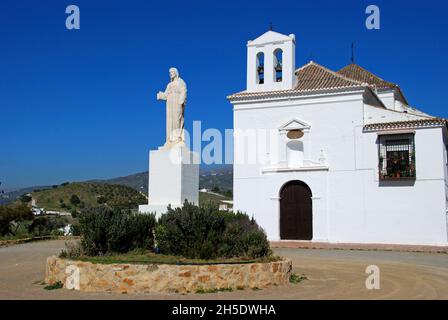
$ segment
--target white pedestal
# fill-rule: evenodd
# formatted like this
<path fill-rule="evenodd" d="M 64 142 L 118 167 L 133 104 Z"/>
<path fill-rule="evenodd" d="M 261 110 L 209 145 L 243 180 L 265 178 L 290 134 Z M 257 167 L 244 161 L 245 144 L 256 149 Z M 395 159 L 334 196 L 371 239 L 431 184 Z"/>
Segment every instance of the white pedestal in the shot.
<path fill-rule="evenodd" d="M 197 204 L 199 203 L 198 195 L 199 189 L 199 155 L 191 151 L 184 145 L 180 145 L 166 149 L 162 148 L 150 151 L 149 168 L 149 201 L 148 205 L 139 205 L 139 213 L 156 213 L 157 217 L 166 212 L 167 205 L 171 205 L 173 208 L 182 206 L 185 200 Z"/>

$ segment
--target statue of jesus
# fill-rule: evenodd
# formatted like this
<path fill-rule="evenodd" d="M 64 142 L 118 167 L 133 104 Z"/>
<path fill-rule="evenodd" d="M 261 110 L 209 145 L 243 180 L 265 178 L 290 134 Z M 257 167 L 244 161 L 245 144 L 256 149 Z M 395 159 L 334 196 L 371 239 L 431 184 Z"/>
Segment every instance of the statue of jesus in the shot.
<path fill-rule="evenodd" d="M 176 144 L 184 141 L 184 112 L 187 95 L 187 90 L 185 82 L 180 78 L 178 70 L 174 67 L 169 69 L 170 82 L 167 86 L 165 92 L 157 92 L 157 100 L 166 100 L 166 142 L 164 147 L 170 147 Z"/>

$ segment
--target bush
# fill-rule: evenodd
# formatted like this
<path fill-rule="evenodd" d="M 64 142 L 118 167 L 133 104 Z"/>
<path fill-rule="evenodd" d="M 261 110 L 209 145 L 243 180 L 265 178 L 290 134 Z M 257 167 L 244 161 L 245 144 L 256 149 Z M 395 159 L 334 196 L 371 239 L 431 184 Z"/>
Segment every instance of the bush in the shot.
<path fill-rule="evenodd" d="M 63 288 L 63 283 L 61 281 L 57 281 L 56 283 L 49 285 L 45 286 L 44 289 L 47 290 L 54 290 Z"/>
<path fill-rule="evenodd" d="M 20 201 L 23 203 L 28 203 L 32 201 L 32 196 L 31 198 L 28 194 L 24 194 L 20 197 Z"/>
<path fill-rule="evenodd" d="M 167 213 L 162 215 L 156 228 L 156 240 L 161 253 L 181 256 L 194 259 L 209 259 L 238 257 L 243 258 L 257 258 L 271 256 L 271 251 L 265 233 L 254 220 L 249 218 L 246 214 L 219 211 L 216 205 L 198 206 L 185 202 L 184 207 L 173 209 L 169 207 Z"/>
<path fill-rule="evenodd" d="M 28 228 L 28 232 L 34 236 L 57 235 L 64 235 L 59 229 L 64 227 L 68 224 L 68 220 L 64 217 L 58 216 L 52 217 L 43 216 L 37 217 L 33 221 Z"/>
<path fill-rule="evenodd" d="M 155 224 L 155 219 L 154 215 L 131 214 L 129 210 L 112 209 L 104 206 L 96 208 L 89 208 L 81 212 L 79 216 L 79 222 L 80 234 L 82 237 L 81 244 L 85 254 L 90 256 L 101 255 L 109 253 L 125 253 L 137 249 L 152 249 L 154 244 L 154 239 L 153 232 Z"/>
<path fill-rule="evenodd" d="M 80 236 L 81 234 L 80 225 L 78 224 L 72 224 L 70 227 L 70 234 L 73 236 Z"/>
<path fill-rule="evenodd" d="M 0 206 L 0 236 L 16 235 L 17 232 L 25 221 L 30 221 L 34 219 L 34 216 L 31 210 L 27 205 L 23 204 L 13 204 L 5 206 Z"/>
<path fill-rule="evenodd" d="M 56 229 L 50 231 L 50 235 L 55 237 L 64 236 L 64 231 Z"/>
<path fill-rule="evenodd" d="M 70 199 L 70 203 L 75 206 L 76 206 L 81 203 L 81 201 L 79 197 L 75 194 L 73 194 Z"/>
<path fill-rule="evenodd" d="M 71 211 L 71 215 L 73 218 L 77 218 L 79 214 L 79 212 L 75 209 Z"/>
<path fill-rule="evenodd" d="M 97 199 L 97 203 L 99 204 L 103 204 L 107 202 L 106 198 L 103 196 L 99 196 Z"/>

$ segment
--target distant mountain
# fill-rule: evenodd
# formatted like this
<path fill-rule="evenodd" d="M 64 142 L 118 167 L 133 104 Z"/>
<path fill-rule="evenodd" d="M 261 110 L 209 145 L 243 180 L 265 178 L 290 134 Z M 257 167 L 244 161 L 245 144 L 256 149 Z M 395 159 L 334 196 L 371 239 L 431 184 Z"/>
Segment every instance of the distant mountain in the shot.
<path fill-rule="evenodd" d="M 9 192 L 5 192 L 4 194 L 0 194 L 0 205 L 4 205 L 10 203 L 14 201 L 19 197 L 24 194 L 30 193 L 34 191 L 35 190 L 41 190 L 51 188 L 51 186 L 35 186 L 33 187 L 28 187 L 14 190 Z"/>
<path fill-rule="evenodd" d="M 233 191 L 233 165 L 211 165 L 209 166 L 201 166 L 200 171 L 199 184 L 201 189 L 205 188 L 211 190 L 217 188 L 222 193 L 229 191 Z M 148 171 L 144 172 L 138 173 L 126 176 L 109 179 L 99 180 L 100 179 L 85 181 L 87 183 L 109 184 L 116 185 L 121 185 L 133 188 L 135 190 L 147 194 L 148 190 Z M 37 186 L 35 187 L 29 187 L 16 190 L 2 194 L 0 194 L 0 205 L 9 203 L 14 201 L 23 194 L 30 193 L 36 190 L 54 189 L 55 186 Z"/>

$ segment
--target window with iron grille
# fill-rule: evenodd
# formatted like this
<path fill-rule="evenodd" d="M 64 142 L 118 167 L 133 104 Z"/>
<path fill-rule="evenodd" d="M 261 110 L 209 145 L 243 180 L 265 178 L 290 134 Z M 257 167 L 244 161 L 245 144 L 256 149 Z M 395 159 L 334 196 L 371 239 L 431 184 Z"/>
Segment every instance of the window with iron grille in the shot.
<path fill-rule="evenodd" d="M 379 176 L 380 180 L 389 180 L 412 179 L 416 179 L 415 161 L 415 157 L 414 134 L 399 134 L 395 135 L 379 135 Z"/>

